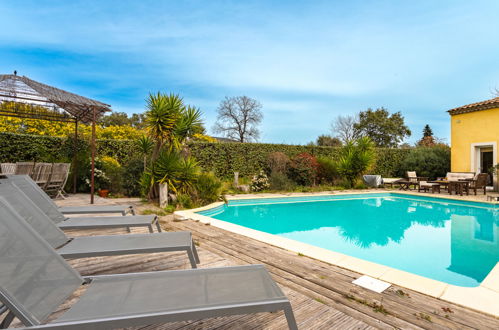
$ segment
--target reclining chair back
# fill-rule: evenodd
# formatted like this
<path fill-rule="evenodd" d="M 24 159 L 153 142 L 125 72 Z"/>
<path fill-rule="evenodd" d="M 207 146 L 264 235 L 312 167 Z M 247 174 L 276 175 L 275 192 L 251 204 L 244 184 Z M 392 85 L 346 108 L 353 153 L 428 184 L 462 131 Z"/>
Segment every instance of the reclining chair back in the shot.
<path fill-rule="evenodd" d="M 66 218 L 58 209 L 57 205 L 53 202 L 50 198 L 29 176 L 23 175 L 9 175 L 4 179 L 0 179 L 0 183 L 3 181 L 9 181 L 14 182 L 17 187 L 26 195 L 30 198 L 33 203 L 37 205 L 50 219 L 56 223 L 58 223 L 65 220 Z"/>
<path fill-rule="evenodd" d="M 2 252 L 0 256 L 0 301 L 19 319 L 27 326 L 42 324 L 83 282 L 81 276 L 66 263 L 20 216 L 4 199 L 0 197 L 0 244 Z"/>
<path fill-rule="evenodd" d="M 54 222 L 47 217 L 25 194 L 16 187 L 15 183 L 1 180 L 0 183 L 0 195 L 18 214 L 26 222 L 54 248 L 58 248 L 69 241 L 69 239 L 62 230 L 57 227 Z M 6 221 L 3 218 L 2 221 Z"/>

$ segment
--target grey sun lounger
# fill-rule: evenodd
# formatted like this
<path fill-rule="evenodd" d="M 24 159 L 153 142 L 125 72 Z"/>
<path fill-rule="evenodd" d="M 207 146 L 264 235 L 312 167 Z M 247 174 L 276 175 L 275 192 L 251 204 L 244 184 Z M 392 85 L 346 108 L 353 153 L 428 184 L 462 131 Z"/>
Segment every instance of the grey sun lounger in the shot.
<path fill-rule="evenodd" d="M 262 265 L 139 273 L 82 277 L 43 240 L 19 215 L 13 208 L 0 199 L 0 218 L 10 221 L 0 221 L 0 290 L 0 302 L 6 307 L 0 313 L 6 313 L 0 328 L 8 328 L 15 316 L 29 329 L 111 329 L 226 316 L 268 312 L 284 311 L 290 329 L 297 329 L 292 309 L 289 301 Z M 48 317 L 70 298 L 76 300 L 69 309 L 50 322 Z M 77 299 L 72 295 L 83 286 L 87 288 Z"/>
<path fill-rule="evenodd" d="M 74 214 L 118 214 L 125 215 L 130 213 L 134 216 L 135 211 L 132 205 L 97 205 L 75 206 L 58 207 L 46 193 L 27 175 L 5 175 L 6 180 L 11 180 L 18 183 L 24 181 L 32 185 L 36 190 L 40 196 L 34 198 L 35 195 L 28 194 L 28 196 L 34 200 L 35 204 L 43 203 L 47 203 L 58 209 L 60 213 L 69 215 Z"/>
<path fill-rule="evenodd" d="M 88 217 L 79 217 L 69 218 L 62 214 L 59 209 L 37 185 L 28 176 L 14 175 L 0 180 L 0 186 L 4 183 L 13 184 L 15 188 L 19 189 L 25 194 L 60 228 L 65 229 L 81 229 L 104 228 L 115 228 L 126 227 L 129 232 L 131 227 L 147 227 L 151 233 L 154 231 L 152 226 L 156 226 L 158 232 L 162 232 L 157 215 L 136 215 L 124 217 L 122 216 L 110 216 L 100 217 L 96 216 Z"/>
<path fill-rule="evenodd" d="M 190 232 L 186 231 L 143 234 L 113 235 L 107 236 L 85 236 L 70 238 L 49 219 L 29 198 L 20 191 L 17 190 L 15 194 L 0 194 L 0 198 L 11 205 L 27 223 L 47 241 L 62 256 L 69 259 L 102 256 L 181 251 L 186 251 L 192 268 L 196 268 L 199 261 L 198 255 Z M 1 219 L 1 221 L 7 221 L 10 219 Z M 0 191 L 2 190 L 1 186 L 6 184 L 0 184 Z"/>

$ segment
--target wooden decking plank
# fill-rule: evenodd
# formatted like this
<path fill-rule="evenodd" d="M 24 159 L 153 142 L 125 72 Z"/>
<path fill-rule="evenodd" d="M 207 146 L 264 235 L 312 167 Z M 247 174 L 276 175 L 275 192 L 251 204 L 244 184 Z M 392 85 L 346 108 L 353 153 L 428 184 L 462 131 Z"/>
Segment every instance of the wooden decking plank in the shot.
<path fill-rule="evenodd" d="M 402 288 L 394 287 L 392 291 L 388 292 L 383 298 L 383 304 L 389 306 L 396 308 L 404 308 L 408 299 L 397 295 L 395 288 L 410 292 L 410 296 L 416 297 L 413 308 L 415 313 L 406 313 L 406 315 L 411 321 L 424 327 L 430 326 L 436 328 L 440 324 L 446 328 L 457 328 L 474 327 L 478 324 L 486 329 L 488 327 L 493 328 L 497 326 L 497 319 L 459 306 L 455 305 Z M 224 245 L 230 249 L 237 250 L 237 253 L 247 254 L 251 253 L 252 256 L 258 255 L 262 248 L 253 248 L 251 241 L 253 240 L 247 238 L 239 239 L 239 245 L 234 242 L 233 237 L 237 235 L 223 231 L 225 234 L 214 235 L 213 231 L 222 231 L 220 229 L 207 226 L 190 221 L 185 221 L 191 223 L 188 225 L 184 224 L 184 229 L 194 230 L 197 234 L 204 235 L 207 230 L 212 231 L 209 236 L 211 240 Z M 282 260 L 290 257 L 281 254 L 275 249 L 279 248 L 271 247 L 275 250 L 266 254 L 258 260 L 270 264 L 279 262 L 280 266 L 288 264 L 301 269 L 307 266 L 307 262 L 300 262 L 300 266 Z M 320 285 L 327 285 L 318 280 L 316 276 L 309 276 L 315 271 L 324 272 L 329 267 L 315 266 L 307 269 L 303 278 L 315 282 Z M 433 314 L 443 307 L 449 307 L 453 310 L 457 310 L 461 313 L 453 313 L 447 318 L 443 313 L 439 315 Z M 420 319 L 413 314 L 422 313 L 431 316 L 432 322 Z M 335 290 L 339 283 L 335 281 L 333 286 L 327 288 Z M 307 258 L 302 259 L 308 259 L 314 263 L 320 264 L 322 262 Z M 175 221 L 172 226 L 180 226 Z M 251 246 L 245 251 L 240 251 L 248 246 Z M 371 293 L 363 292 L 363 296 Z M 242 239 L 245 244 L 240 244 Z M 262 246 L 264 243 L 257 242 Z M 360 288 L 355 290 L 363 291 Z M 344 272 L 342 276 L 347 276 Z M 208 238 L 203 236 L 204 240 Z"/>
<path fill-rule="evenodd" d="M 371 324 L 373 326 L 380 326 L 379 321 L 391 325 L 391 327 L 406 328 L 417 328 L 403 320 L 389 316 L 385 316 L 382 320 L 380 318 L 370 307 L 356 303 L 347 299 L 342 295 L 323 288 L 319 286 L 315 286 L 309 282 L 297 280 L 292 274 L 276 269 L 269 265 L 265 265 L 274 276 L 274 279 L 280 284 L 292 287 L 293 289 L 303 293 L 307 291 L 308 295 L 314 299 L 320 296 L 324 301 L 324 297 L 329 299 L 328 303 L 333 307 Z M 236 255 L 229 255 L 229 257 L 236 258 L 243 258 L 248 263 L 262 263 L 258 260 L 253 260 L 236 253 Z M 221 250 L 215 250 L 214 252 L 220 254 L 225 253 Z M 206 245 L 210 243 L 204 243 L 205 248 L 211 248 Z M 231 249 L 226 249 L 228 253 Z"/>

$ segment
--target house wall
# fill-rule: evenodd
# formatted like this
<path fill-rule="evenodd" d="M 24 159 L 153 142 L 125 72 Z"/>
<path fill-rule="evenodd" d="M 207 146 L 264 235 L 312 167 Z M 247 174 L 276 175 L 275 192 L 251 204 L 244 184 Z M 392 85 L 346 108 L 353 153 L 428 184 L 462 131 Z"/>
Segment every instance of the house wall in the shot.
<path fill-rule="evenodd" d="M 476 151 L 478 147 L 486 147 L 493 148 L 494 154 L 493 164 L 499 163 L 498 155 L 499 135 L 499 108 L 477 111 L 463 114 L 451 115 L 451 170 L 454 172 L 476 172 L 477 156 Z"/>

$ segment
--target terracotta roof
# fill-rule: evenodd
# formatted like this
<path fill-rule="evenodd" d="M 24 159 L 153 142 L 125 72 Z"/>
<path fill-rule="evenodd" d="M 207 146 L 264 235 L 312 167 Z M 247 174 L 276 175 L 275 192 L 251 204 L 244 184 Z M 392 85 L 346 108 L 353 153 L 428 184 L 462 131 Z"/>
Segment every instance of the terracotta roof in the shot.
<path fill-rule="evenodd" d="M 492 99 L 480 102 L 470 104 L 455 108 L 448 110 L 449 114 L 452 115 L 467 113 L 477 111 L 485 110 L 495 108 L 499 108 L 499 97 L 497 97 Z"/>
<path fill-rule="evenodd" d="M 25 76 L 8 75 L 0 75 L 0 101 L 9 101 L 27 103 L 41 106 L 49 108 L 58 108 L 63 110 L 76 119 L 87 123 L 92 121 L 93 113 L 94 108 L 98 117 L 111 110 L 110 105 L 88 98 L 53 87 L 33 80 Z"/>

